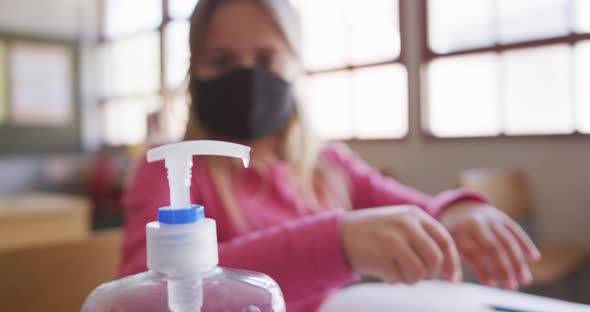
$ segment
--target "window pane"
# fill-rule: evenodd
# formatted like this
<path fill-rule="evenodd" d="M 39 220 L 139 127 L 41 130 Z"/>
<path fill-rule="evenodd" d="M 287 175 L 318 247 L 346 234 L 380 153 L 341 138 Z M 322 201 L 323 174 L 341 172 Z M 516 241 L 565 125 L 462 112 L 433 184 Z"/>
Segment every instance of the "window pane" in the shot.
<path fill-rule="evenodd" d="M 349 43 L 349 26 L 340 13 L 341 8 L 338 0 L 328 0 L 320 1 L 308 0 L 299 4 L 301 9 L 302 30 L 304 42 L 303 47 L 304 48 L 303 55 L 305 67 L 309 69 L 317 69 L 344 66 L 348 61 L 350 48 Z"/>
<path fill-rule="evenodd" d="M 495 53 L 486 53 L 475 55 L 439 58 L 428 66 L 428 107 L 425 116 L 428 122 L 428 126 L 433 135 L 441 137 L 480 136 L 492 136 L 500 133 L 498 105 L 498 59 Z"/>
<path fill-rule="evenodd" d="M 590 86 L 590 42 L 582 42 L 577 45 L 575 49 L 575 56 L 576 62 L 575 66 L 576 72 L 576 84 L 575 88 L 576 92 L 576 109 L 575 114 L 577 118 L 577 127 L 580 132 L 585 133 L 590 133 L 590 88 L 587 87 Z"/>
<path fill-rule="evenodd" d="M 195 7 L 199 0 L 169 0 L 169 12 L 170 16 L 174 19 L 185 19 L 189 18 L 192 14 Z"/>
<path fill-rule="evenodd" d="M 320 137 L 327 139 L 346 139 L 352 137 L 352 123 L 353 117 L 351 97 L 351 74 L 347 71 L 338 72 L 314 75 L 306 79 L 304 87 L 304 114 L 310 118 L 311 125 Z"/>
<path fill-rule="evenodd" d="M 186 78 L 189 66 L 190 57 L 189 42 L 189 21 L 174 21 L 166 26 L 165 33 L 165 47 L 166 51 L 165 55 L 166 85 L 169 88 L 176 88 L 180 87 Z"/>
<path fill-rule="evenodd" d="M 590 1 L 586 0 L 577 0 L 575 3 L 575 10 L 574 8 L 575 16 L 575 28 L 576 32 L 581 33 L 590 33 Z"/>
<path fill-rule="evenodd" d="M 365 0 L 363 1 L 353 0 L 340 1 L 345 5 L 347 22 L 350 28 L 351 63 L 359 64 L 382 61 L 396 58 L 400 52 L 400 38 L 398 16 L 399 16 L 398 7 L 399 9 L 398 1 L 388 0 Z"/>
<path fill-rule="evenodd" d="M 499 0 L 498 3 L 499 14 L 498 18 L 499 22 L 499 30 L 500 42 L 506 43 L 566 35 L 570 32 L 570 23 L 569 19 L 570 13 L 569 0 Z"/>
<path fill-rule="evenodd" d="M 110 38 L 135 33 L 144 30 L 152 30 L 157 28 L 162 21 L 162 0 L 105 0 L 106 4 L 105 35 Z"/>
<path fill-rule="evenodd" d="M 8 103 L 7 86 L 8 80 L 7 75 L 8 71 L 7 66 L 7 51 L 6 44 L 2 41 L 0 41 L 0 124 L 4 123 L 8 117 Z"/>
<path fill-rule="evenodd" d="M 428 7 L 429 44 L 432 50 L 438 53 L 444 53 L 457 50 L 473 48 L 492 45 L 495 41 L 494 34 L 494 10 L 495 6 L 493 0 L 429 0 Z M 458 12 L 469 12 L 469 14 L 461 14 Z"/>
<path fill-rule="evenodd" d="M 393 59 L 399 56 L 400 48 L 398 13 L 398 0 L 373 0 L 367 1 L 345 0 L 300 0 L 295 4 L 301 13 L 304 44 L 304 61 L 307 69 L 320 69 L 340 67 L 351 64 L 359 64 Z"/>
<path fill-rule="evenodd" d="M 12 42 L 10 46 L 10 87 L 11 121 L 17 124 L 35 126 L 62 126 L 70 124 L 74 120 L 73 85 L 74 77 L 73 50 L 67 46 L 56 44 L 35 43 L 22 41 L 23 42 Z"/>
<path fill-rule="evenodd" d="M 189 96 L 184 92 L 172 96 L 163 108 L 162 113 L 163 116 L 162 125 L 167 137 L 168 141 L 177 141 L 182 139 L 184 135 L 189 116 L 189 102 L 190 104 Z"/>
<path fill-rule="evenodd" d="M 101 76 L 101 84 L 100 88 L 102 96 L 127 95 L 135 95 L 156 92 L 160 86 L 160 53 L 159 34 L 156 32 L 151 32 L 129 38 L 123 39 L 107 45 L 102 46 L 99 51 L 99 68 Z"/>
<path fill-rule="evenodd" d="M 157 110 L 160 105 L 160 101 L 158 97 L 147 97 L 143 98 L 136 98 L 106 102 L 103 106 L 103 117 L 104 143 L 111 145 L 129 145 L 140 144 L 146 141 L 147 133 L 147 116 Z"/>
<path fill-rule="evenodd" d="M 549 47 L 518 50 L 507 52 L 501 56 L 502 66 L 502 80 L 503 100 L 502 107 L 504 111 L 505 130 L 507 134 L 542 134 L 571 133 L 574 129 L 571 88 L 571 51 L 568 45 L 558 45 Z"/>
<path fill-rule="evenodd" d="M 407 109 L 408 105 L 407 92 L 407 74 L 404 66 L 398 64 L 360 69 L 353 72 L 353 116 L 354 136 L 358 138 L 400 138 L 406 135 L 408 130 L 408 113 Z"/>

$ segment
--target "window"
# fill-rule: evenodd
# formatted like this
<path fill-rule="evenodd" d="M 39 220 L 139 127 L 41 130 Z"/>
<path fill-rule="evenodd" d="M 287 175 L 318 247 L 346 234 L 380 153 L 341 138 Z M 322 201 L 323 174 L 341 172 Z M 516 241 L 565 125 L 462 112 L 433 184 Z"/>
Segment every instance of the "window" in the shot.
<path fill-rule="evenodd" d="M 188 41 L 188 19 L 197 1 L 193 0 L 104 0 L 105 8 L 104 24 L 101 42 L 98 49 L 100 111 L 102 119 L 104 143 L 108 145 L 121 145 L 140 144 L 155 138 L 179 139 L 183 133 L 187 114 L 186 90 L 183 86 L 188 69 L 189 54 Z M 165 17 L 163 7 L 166 2 L 169 6 L 169 17 Z M 171 118 L 178 121 L 172 123 Z"/>
<path fill-rule="evenodd" d="M 198 2 L 198 0 L 168 0 L 169 4 L 169 9 L 170 15 L 172 19 L 188 19 L 191 15 L 195 6 Z"/>
<path fill-rule="evenodd" d="M 99 60 L 100 64 L 99 68 L 101 77 L 100 91 L 103 96 L 112 97 L 123 97 L 157 93 L 160 87 L 160 35 L 156 32 L 146 32 L 127 38 L 122 39 L 105 44 L 99 50 Z"/>
<path fill-rule="evenodd" d="M 502 105 L 505 117 L 503 126 L 506 134 L 564 134 L 573 133 L 574 127 L 572 97 L 570 86 L 572 85 L 570 67 L 571 57 L 570 48 L 566 45 L 557 45 L 535 48 L 512 50 L 501 54 L 501 75 Z"/>
<path fill-rule="evenodd" d="M 7 53 L 8 54 L 6 45 L 4 41 L 0 41 L 0 124 L 3 124 L 8 118 L 8 96 L 7 91 L 8 79 L 7 75 L 8 71 Z"/>
<path fill-rule="evenodd" d="M 303 56 L 305 67 L 308 73 L 304 80 L 304 103 L 311 119 L 311 123 L 321 137 L 331 139 L 356 139 L 399 138 L 405 136 L 408 130 L 407 111 L 407 74 L 400 60 L 399 3 L 394 0 L 373 0 L 367 1 L 345 0 L 298 0 L 296 4 L 302 19 L 304 46 Z"/>
<path fill-rule="evenodd" d="M 138 33 L 145 30 L 156 30 L 160 25 L 162 21 L 162 4 L 161 0 L 104 0 L 106 5 L 103 34 L 109 38 L 115 38 L 127 35 Z"/>
<path fill-rule="evenodd" d="M 575 106 L 576 125 L 580 132 L 590 134 L 590 88 L 587 87 L 590 85 L 590 42 L 582 42 L 576 45 L 574 57 L 575 59 L 575 91 L 576 108 Z"/>
<path fill-rule="evenodd" d="M 365 1 L 347 0 L 300 0 L 293 1 L 302 18 L 304 45 L 303 58 L 307 74 L 302 80 L 300 89 L 305 91 L 304 109 L 309 111 L 312 125 L 322 137 L 332 139 L 367 139 L 404 137 L 408 130 L 407 109 L 407 72 L 400 60 L 399 4 L 397 0 L 369 0 Z M 103 0 L 105 13 L 102 40 L 99 49 L 100 92 L 105 144 L 114 145 L 137 144 L 156 136 L 161 137 L 158 131 L 164 132 L 172 139 L 182 138 L 188 114 L 186 88 L 190 54 L 188 42 L 190 17 L 198 0 Z M 131 122 L 122 122 L 129 117 Z"/>
<path fill-rule="evenodd" d="M 588 83 L 589 54 L 590 8 L 589 2 L 584 0 L 428 0 L 427 5 L 427 51 L 425 60 L 427 65 L 425 106 L 423 112 L 424 125 L 429 133 L 438 137 L 467 137 L 509 135 L 547 135 L 581 133 L 588 133 L 590 125 L 588 94 L 583 85 Z M 470 12 L 460 15 L 456 12 Z"/>
<path fill-rule="evenodd" d="M 9 70 L 10 88 L 10 120 L 12 124 L 22 126 L 54 126 L 63 127 L 71 124 L 74 118 L 74 106 L 72 97 L 73 89 L 73 51 L 68 46 L 57 44 L 41 43 L 24 41 L 11 41 L 8 49 L 10 62 Z"/>
<path fill-rule="evenodd" d="M 570 8 L 570 0 L 495 0 L 496 9 L 498 41 L 501 43 L 511 43 L 562 36 L 568 35 L 571 29 L 569 14 Z"/>
<path fill-rule="evenodd" d="M 404 66 L 400 64 L 392 64 L 366 68 L 361 68 L 352 72 L 352 109 L 355 117 L 352 124 L 353 134 L 360 139 L 373 139 L 400 138 L 406 135 L 408 128 L 407 74 Z"/>
<path fill-rule="evenodd" d="M 158 110 L 160 105 L 158 97 L 138 97 L 133 98 L 109 101 L 103 104 L 104 124 L 105 133 L 104 136 L 105 141 L 112 145 L 125 145 L 140 144 L 144 142 L 148 134 L 147 117 L 152 113 Z"/>
<path fill-rule="evenodd" d="M 432 132 L 440 136 L 449 137 L 468 135 L 491 136 L 500 134 L 498 95 L 498 56 L 493 53 L 482 53 L 474 55 L 441 58 L 432 62 L 429 69 L 428 118 L 427 122 Z M 453 73 L 453 79 L 448 78 L 449 73 Z"/>
<path fill-rule="evenodd" d="M 172 89 L 181 87 L 187 76 L 190 58 L 189 37 L 189 22 L 186 20 L 178 20 L 168 24 L 165 29 L 165 44 L 164 48 L 166 53 L 165 68 L 166 87 Z"/>
<path fill-rule="evenodd" d="M 437 53 L 446 53 L 452 51 L 492 45 L 494 42 L 493 16 L 494 0 L 432 0 L 428 2 L 428 25 L 429 45 L 432 50 Z M 469 14 L 457 14 L 457 12 L 469 12 Z"/>
<path fill-rule="evenodd" d="M 575 16 L 575 28 L 576 32 L 581 33 L 590 33 L 590 2 L 585 0 L 576 0 L 574 8 Z"/>

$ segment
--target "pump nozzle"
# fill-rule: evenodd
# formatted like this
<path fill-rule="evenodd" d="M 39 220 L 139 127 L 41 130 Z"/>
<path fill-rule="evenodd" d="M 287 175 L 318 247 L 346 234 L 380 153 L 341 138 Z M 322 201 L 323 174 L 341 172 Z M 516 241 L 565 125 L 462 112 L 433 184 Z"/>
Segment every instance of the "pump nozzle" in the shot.
<path fill-rule="evenodd" d="M 151 149 L 147 153 L 147 161 L 152 162 L 161 160 L 165 160 L 165 165 L 168 171 L 168 178 L 170 193 L 170 209 L 185 209 L 191 207 L 190 198 L 191 172 L 193 163 L 192 158 L 193 155 L 206 155 L 225 156 L 241 158 L 245 167 L 248 167 L 250 158 L 249 156 L 250 148 L 246 146 L 238 144 L 219 141 L 202 140 L 196 141 L 185 141 L 177 143 L 165 145 Z"/>
<path fill-rule="evenodd" d="M 146 227 L 147 257 L 147 267 L 153 270 L 171 275 L 186 275 L 186 278 L 169 281 L 167 285 L 168 293 L 168 306 L 171 311 L 201 311 L 203 300 L 203 287 L 202 280 L 198 273 L 205 269 L 210 269 L 218 264 L 218 253 L 215 221 L 204 217 L 204 207 L 200 205 L 191 206 L 190 197 L 191 176 L 193 161 L 192 155 L 206 155 L 227 156 L 241 158 L 245 167 L 249 164 L 249 147 L 237 144 L 218 141 L 186 141 L 178 143 L 166 145 L 152 149 L 147 152 L 147 161 L 152 162 L 164 159 L 167 170 L 170 193 L 170 207 L 163 207 L 158 210 L 158 222 L 151 222 Z"/>

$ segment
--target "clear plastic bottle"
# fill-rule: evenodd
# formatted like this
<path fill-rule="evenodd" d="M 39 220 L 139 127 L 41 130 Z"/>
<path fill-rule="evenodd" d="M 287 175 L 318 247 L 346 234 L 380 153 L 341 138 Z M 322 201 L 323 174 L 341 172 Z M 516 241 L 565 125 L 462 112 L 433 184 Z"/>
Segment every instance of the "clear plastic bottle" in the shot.
<path fill-rule="evenodd" d="M 238 157 L 243 159 L 245 167 L 249 161 L 249 148 L 241 145 L 214 141 L 188 141 L 159 147 L 148 151 L 148 161 L 166 160 L 171 199 L 171 206 L 160 208 L 158 212 L 158 222 L 151 222 L 146 226 L 147 260 L 148 271 L 104 284 L 95 289 L 86 300 L 82 308 L 83 312 L 123 311 L 128 312 L 172 311 L 177 312 L 195 311 L 208 312 L 234 311 L 239 312 L 285 312 L 285 305 L 281 290 L 274 280 L 264 274 L 218 267 L 216 228 L 215 221 L 204 217 L 204 207 L 190 204 L 190 188 L 192 161 L 192 155 L 202 154 Z"/>
<path fill-rule="evenodd" d="M 186 311 L 219 312 L 223 311 L 248 312 L 285 311 L 285 306 L 281 292 L 277 284 L 266 275 L 253 272 L 216 267 L 194 277 L 186 276 L 172 277 L 165 274 L 152 271 L 146 272 L 101 285 L 93 291 L 84 304 L 82 311 L 124 311 L 135 312 Z M 169 294 L 166 289 L 173 284 L 177 285 L 182 296 L 188 297 L 188 301 L 177 306 L 169 307 Z M 202 302 L 190 302 L 196 300 L 202 296 Z"/>

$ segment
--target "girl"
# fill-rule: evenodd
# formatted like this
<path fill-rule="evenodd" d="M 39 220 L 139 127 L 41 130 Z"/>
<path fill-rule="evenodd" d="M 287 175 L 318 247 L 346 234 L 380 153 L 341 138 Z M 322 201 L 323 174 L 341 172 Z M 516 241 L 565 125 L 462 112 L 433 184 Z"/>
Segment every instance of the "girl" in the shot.
<path fill-rule="evenodd" d="M 415 283 L 420 280 L 442 277 L 453 282 L 461 279 L 459 255 L 472 266 L 484 284 L 514 289 L 532 280 L 526 261 L 539 258 L 539 252 L 521 228 L 504 214 L 487 204 L 480 196 L 460 190 L 453 190 L 431 197 L 382 176 L 342 145 L 317 144 L 311 138 L 301 109 L 293 93 L 293 83 L 301 72 L 300 28 L 294 11 L 286 0 L 200 0 L 191 19 L 190 40 L 191 58 L 189 87 L 192 101 L 185 139 L 218 139 L 250 145 L 253 149 L 251 169 L 244 169 L 232 159 L 199 157 L 193 161 L 192 202 L 203 204 L 209 217 L 217 219 L 220 265 L 263 272 L 275 279 L 283 290 L 289 311 L 314 311 L 330 293 L 357 279 L 359 274 L 369 274 L 391 283 Z M 166 171 L 163 165 L 147 164 L 144 159 L 140 161 L 125 199 L 127 220 L 123 250 L 122 274 L 127 275 L 146 270 L 145 255 L 145 224 L 155 219 L 157 208 L 168 204 Z"/>

